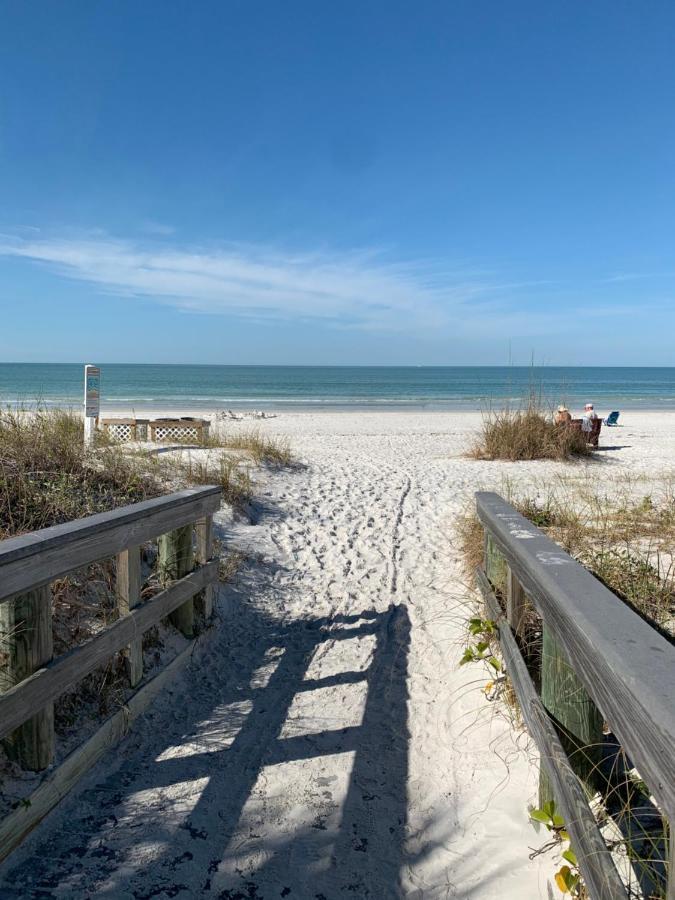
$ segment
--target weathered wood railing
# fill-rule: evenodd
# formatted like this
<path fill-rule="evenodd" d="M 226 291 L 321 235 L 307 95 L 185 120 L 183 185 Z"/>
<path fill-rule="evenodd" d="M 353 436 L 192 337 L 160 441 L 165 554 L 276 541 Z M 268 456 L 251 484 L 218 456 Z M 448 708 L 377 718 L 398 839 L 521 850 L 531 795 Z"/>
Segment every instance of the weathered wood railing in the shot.
<path fill-rule="evenodd" d="M 196 611 L 203 622 L 212 616 L 213 586 L 218 576 L 218 561 L 212 558 L 212 516 L 220 506 L 221 488 L 209 486 L 185 490 L 0 542 L 0 651 L 4 693 L 0 693 L 0 735 L 10 753 L 25 769 L 42 770 L 52 763 L 54 756 L 53 702 L 119 651 L 125 651 L 130 684 L 134 688 L 143 679 L 142 634 L 169 615 L 187 637 L 193 636 Z M 87 565 L 116 556 L 116 589 L 119 618 L 90 640 L 53 659 L 50 582 Z M 141 602 L 141 544 L 157 537 L 159 550 L 159 573 L 162 591 Z M 7 848 L 0 845 L 0 859 Z M 74 769 L 82 769 L 82 759 Z"/>
<path fill-rule="evenodd" d="M 592 900 L 614 900 L 628 896 L 588 803 L 584 781 L 598 760 L 592 744 L 601 742 L 603 718 L 650 789 L 663 815 L 675 824 L 675 647 L 607 588 L 497 494 L 482 492 L 476 494 L 478 516 L 485 530 L 485 568 L 478 568 L 477 577 L 490 617 L 497 623 L 503 656 L 526 723 L 540 751 L 543 770 L 549 778 L 543 790 L 551 790 L 565 822 Z M 526 602 L 531 602 L 542 621 L 542 694 L 538 693 L 518 644 Z M 672 842 L 668 898 L 675 897 Z M 495 593 L 495 587 L 504 595 L 505 613 Z"/>

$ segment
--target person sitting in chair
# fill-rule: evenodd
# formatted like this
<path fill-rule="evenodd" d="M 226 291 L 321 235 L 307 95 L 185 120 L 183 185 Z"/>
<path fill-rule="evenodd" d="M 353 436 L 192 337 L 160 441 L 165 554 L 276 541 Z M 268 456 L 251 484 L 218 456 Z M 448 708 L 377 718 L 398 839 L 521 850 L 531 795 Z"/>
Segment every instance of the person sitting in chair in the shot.
<path fill-rule="evenodd" d="M 564 405 L 560 405 L 554 417 L 554 424 L 557 425 L 568 424 L 572 419 L 571 415 L 568 409 Z"/>
<path fill-rule="evenodd" d="M 584 413 L 582 419 L 582 430 L 585 432 L 592 432 L 594 427 L 594 423 L 598 418 L 597 414 L 596 414 L 592 403 L 587 403 L 585 406 Z"/>

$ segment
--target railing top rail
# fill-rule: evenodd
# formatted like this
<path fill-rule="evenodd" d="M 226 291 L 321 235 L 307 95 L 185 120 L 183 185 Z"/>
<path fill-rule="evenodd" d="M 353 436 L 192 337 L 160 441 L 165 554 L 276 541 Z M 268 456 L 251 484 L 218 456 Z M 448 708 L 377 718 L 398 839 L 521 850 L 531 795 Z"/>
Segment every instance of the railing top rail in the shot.
<path fill-rule="evenodd" d="M 675 813 L 675 647 L 584 568 L 497 494 L 479 491 L 476 495 L 478 516 L 569 658 L 571 665 L 654 794 L 665 813 L 673 820 Z"/>
<path fill-rule="evenodd" d="M 80 567 L 116 554 L 125 549 L 216 511 L 219 507 L 222 490 L 219 486 L 207 486 L 187 489 L 167 495 L 26 534 L 0 542 L 0 603 L 20 593 L 34 589 Z"/>

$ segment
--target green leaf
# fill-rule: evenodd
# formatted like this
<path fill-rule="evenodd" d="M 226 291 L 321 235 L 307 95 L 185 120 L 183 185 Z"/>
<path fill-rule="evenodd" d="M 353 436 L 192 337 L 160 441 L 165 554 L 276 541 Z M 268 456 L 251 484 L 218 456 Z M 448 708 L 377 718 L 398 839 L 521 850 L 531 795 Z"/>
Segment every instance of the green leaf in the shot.
<path fill-rule="evenodd" d="M 488 648 L 489 644 L 487 641 L 482 641 L 477 644 L 475 648 L 478 653 L 482 653 Z"/>
<path fill-rule="evenodd" d="M 566 829 L 560 829 L 562 830 L 558 831 L 558 836 L 564 841 L 570 841 L 570 836 Z"/>
<path fill-rule="evenodd" d="M 562 857 L 567 861 L 574 867 L 578 867 L 578 863 L 577 856 L 571 848 L 562 853 Z"/>
<path fill-rule="evenodd" d="M 565 823 L 563 818 L 558 814 L 552 814 L 552 823 L 555 828 L 563 828 Z"/>
<path fill-rule="evenodd" d="M 483 628 L 483 623 L 481 619 L 477 618 L 472 618 L 474 619 L 469 620 L 469 628 L 472 635 L 475 635 L 481 632 Z"/>
<path fill-rule="evenodd" d="M 531 810 L 529 814 L 531 819 L 538 822 L 548 825 L 550 822 L 550 817 L 547 812 L 543 809 L 536 808 Z"/>
<path fill-rule="evenodd" d="M 488 663 L 498 672 L 500 672 L 502 668 L 501 662 L 494 656 L 489 658 Z"/>
<path fill-rule="evenodd" d="M 459 665 L 461 666 L 473 661 L 475 657 L 473 648 L 467 647 L 461 659 L 460 660 Z"/>
<path fill-rule="evenodd" d="M 555 801 L 551 800 L 544 804 L 542 808 L 548 815 L 551 822 L 555 813 Z"/>

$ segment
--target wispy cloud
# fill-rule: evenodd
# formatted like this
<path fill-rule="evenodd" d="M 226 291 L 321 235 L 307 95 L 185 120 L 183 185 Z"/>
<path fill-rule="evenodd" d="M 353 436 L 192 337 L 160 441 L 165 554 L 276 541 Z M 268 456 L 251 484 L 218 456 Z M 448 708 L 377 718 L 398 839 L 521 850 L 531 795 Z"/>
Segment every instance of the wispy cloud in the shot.
<path fill-rule="evenodd" d="M 192 313 L 234 315 L 259 321 L 280 318 L 299 320 L 323 320 L 337 327 L 377 331 L 402 331 L 438 337 L 502 338 L 568 334 L 579 329 L 579 321 L 600 320 L 616 315 L 619 310 L 608 303 L 562 301 L 557 282 L 501 278 L 465 267 L 449 268 L 429 261 L 404 264 L 387 262 L 384 255 L 372 250 L 349 253 L 289 253 L 263 246 L 231 243 L 209 248 L 182 246 L 172 238 L 135 241 L 112 238 L 101 231 L 73 237 L 52 237 L 15 231 L 12 235 L 0 235 L 0 256 L 19 258 L 45 267 L 62 277 L 86 281 L 104 293 L 127 298 L 142 297 Z M 621 312 L 632 315 L 635 310 L 622 307 Z"/>
<path fill-rule="evenodd" d="M 221 313 L 260 317 L 298 317 L 330 319 L 342 324 L 366 327 L 435 327 L 448 324 L 478 294 L 491 291 L 494 285 L 455 277 L 451 282 L 429 266 L 386 264 L 372 251 L 342 254 L 316 253 L 284 253 L 263 247 L 231 243 L 212 250 L 140 243 L 97 236 L 80 239 L 0 237 L 0 255 L 26 259 L 49 267 L 62 276 L 98 285 L 102 291 L 119 295 L 149 297 L 187 311 L 216 314 Z"/>

